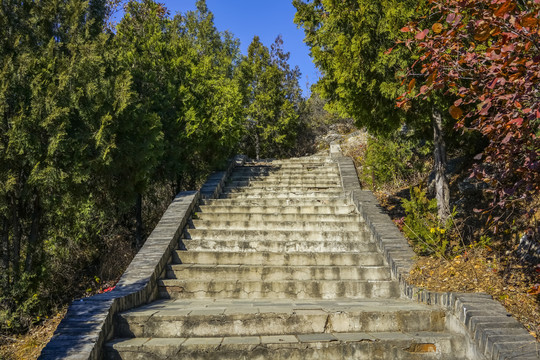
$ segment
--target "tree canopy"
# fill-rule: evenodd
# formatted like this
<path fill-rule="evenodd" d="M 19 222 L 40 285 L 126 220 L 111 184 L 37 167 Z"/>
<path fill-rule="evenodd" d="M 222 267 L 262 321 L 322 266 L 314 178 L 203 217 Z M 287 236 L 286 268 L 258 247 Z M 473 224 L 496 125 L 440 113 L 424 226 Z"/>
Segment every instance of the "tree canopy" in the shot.
<path fill-rule="evenodd" d="M 304 29 L 306 42 L 311 50 L 311 55 L 322 76 L 314 90 L 320 93 L 323 98 L 328 100 L 330 108 L 345 117 L 353 117 L 360 127 L 365 127 L 374 133 L 385 134 L 397 129 L 405 119 L 411 123 L 429 120 L 429 114 L 421 113 L 395 112 L 395 98 L 401 94 L 402 90 L 400 75 L 413 60 L 414 53 L 405 47 L 397 47 L 391 52 L 387 51 L 403 36 L 398 30 L 407 24 L 414 14 L 423 11 L 423 2 L 388 0 L 379 1 L 357 0 L 338 1 L 328 0 L 316 0 L 310 1 L 294 0 L 293 4 L 297 10 L 294 22 Z"/>
<path fill-rule="evenodd" d="M 109 16 L 116 2 L 103 0 L 17 1 L 7 0 L 0 7 L 0 330 L 23 330 L 57 305 L 100 285 L 99 277 L 108 248 L 123 241 L 137 249 L 143 242 L 155 213 L 180 190 L 197 186 L 203 176 L 241 148 L 250 148 L 248 115 L 257 120 L 263 154 L 274 156 L 283 155 L 294 144 L 299 95 L 297 70 L 290 70 L 287 56 L 277 44 L 272 55 L 261 43 L 251 57 L 240 54 L 239 41 L 231 33 L 219 31 L 204 0 L 197 1 L 197 10 L 171 16 L 163 5 L 152 0 L 125 1 L 124 14 L 116 28 L 110 28 Z M 250 64 L 257 52 L 264 53 L 266 63 Z M 267 105 L 272 116 L 256 117 L 255 113 Z M 254 105 L 254 92 L 264 105 Z M 249 80 L 250 91 L 244 88 Z"/>
<path fill-rule="evenodd" d="M 301 99 L 298 81 L 299 73 L 298 69 L 291 70 L 287 62 L 289 54 L 282 51 L 282 38 L 278 37 L 272 47 L 272 52 L 261 43 L 259 37 L 255 36 L 248 49 L 248 54 L 240 64 L 239 77 L 244 93 L 244 106 L 246 110 L 246 119 L 251 141 L 246 149 L 248 154 L 253 154 L 256 158 L 265 157 L 281 156 L 288 150 L 293 147 L 297 134 L 298 116 L 298 107 Z"/>

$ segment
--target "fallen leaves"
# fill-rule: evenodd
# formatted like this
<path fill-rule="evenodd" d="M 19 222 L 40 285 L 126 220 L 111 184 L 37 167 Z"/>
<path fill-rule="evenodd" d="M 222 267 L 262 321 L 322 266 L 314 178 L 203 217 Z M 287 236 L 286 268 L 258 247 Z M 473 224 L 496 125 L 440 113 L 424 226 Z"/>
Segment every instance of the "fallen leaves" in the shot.
<path fill-rule="evenodd" d="M 442 24 L 438 23 L 434 23 L 436 24 L 433 24 L 432 29 L 434 32 L 434 33 L 438 34 L 442 32 L 443 27 Z"/>
<path fill-rule="evenodd" d="M 40 325 L 33 328 L 25 336 L 18 336 L 15 340 L 5 344 L 0 344 L 0 359 L 12 360 L 26 360 L 37 359 L 46 343 L 50 340 L 54 332 L 67 311 L 67 308 L 60 311 L 53 317 L 46 320 Z"/>
<path fill-rule="evenodd" d="M 477 249 L 449 260 L 442 258 L 421 257 L 417 259 L 416 265 L 410 273 L 409 282 L 419 287 L 438 292 L 484 292 L 490 294 L 504 305 L 508 312 L 515 316 L 518 320 L 522 322 L 533 336 L 540 333 L 540 305 L 538 301 L 540 294 L 540 274 L 533 268 L 521 265 L 517 262 L 507 258 L 499 258 L 484 249 Z"/>

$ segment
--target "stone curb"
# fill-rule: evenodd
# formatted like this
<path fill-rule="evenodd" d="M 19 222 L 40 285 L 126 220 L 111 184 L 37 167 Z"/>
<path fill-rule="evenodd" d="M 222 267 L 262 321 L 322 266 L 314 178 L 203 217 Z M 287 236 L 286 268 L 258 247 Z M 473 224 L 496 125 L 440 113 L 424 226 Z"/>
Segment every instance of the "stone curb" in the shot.
<path fill-rule="evenodd" d="M 356 171 L 351 158 L 332 154 L 332 158 L 338 163 L 344 191 L 350 195 L 353 202 L 359 211 L 378 246 L 391 268 L 393 277 L 399 281 L 402 295 L 412 300 L 422 303 L 441 306 L 458 319 L 462 332 L 470 338 L 470 342 L 476 348 L 472 351 L 482 358 L 493 360 L 517 359 L 522 360 L 540 359 L 540 345 L 515 318 L 508 314 L 502 305 L 487 294 L 481 293 L 463 293 L 451 292 L 443 293 L 426 290 L 407 283 L 407 278 L 410 271 L 413 267 L 415 254 L 405 238 L 380 206 L 376 198 L 371 191 L 361 190 Z"/>
<path fill-rule="evenodd" d="M 235 166 L 242 166 L 246 159 L 242 156 L 236 156 L 229 164 L 227 170 L 211 174 L 206 182 L 199 191 L 188 191 L 179 193 L 169 206 L 155 228 L 149 236 L 126 270 L 113 290 L 109 292 L 74 301 L 69 307 L 66 315 L 55 332 L 51 340 L 42 351 L 38 359 L 45 360 L 61 359 L 78 360 L 94 360 L 103 358 L 103 348 L 106 342 L 111 339 L 114 333 L 114 316 L 118 313 L 146 304 L 158 298 L 158 291 L 157 282 L 164 272 L 167 264 L 170 260 L 171 254 L 178 246 L 179 238 L 199 200 L 215 198 L 219 196 L 226 180 Z"/>

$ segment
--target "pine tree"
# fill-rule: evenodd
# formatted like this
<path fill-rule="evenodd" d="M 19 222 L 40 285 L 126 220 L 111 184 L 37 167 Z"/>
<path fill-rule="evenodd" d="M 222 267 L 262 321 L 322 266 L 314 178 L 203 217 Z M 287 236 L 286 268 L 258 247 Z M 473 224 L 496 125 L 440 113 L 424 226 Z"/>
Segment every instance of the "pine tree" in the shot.
<path fill-rule="evenodd" d="M 246 110 L 248 133 L 250 137 L 247 146 L 247 151 L 258 159 L 261 157 L 282 156 L 293 146 L 297 136 L 298 116 L 298 108 L 300 93 L 298 82 L 299 73 L 297 69 L 291 71 L 287 61 L 289 55 L 282 51 L 279 37 L 274 46 L 273 55 L 260 41 L 259 37 L 255 36 L 248 49 L 248 54 L 240 66 L 240 80 L 244 95 L 244 105 Z"/>
<path fill-rule="evenodd" d="M 3 275 L 0 301 L 7 314 L 19 307 L 32 311 L 45 311 L 35 308 L 47 304 L 35 300 L 34 294 L 40 282 L 58 270 L 63 258 L 69 258 L 72 246 L 83 238 L 95 238 L 93 221 L 101 215 L 94 211 L 94 196 L 102 190 L 99 186 L 106 167 L 106 149 L 112 145 L 104 139 L 96 137 L 103 125 L 120 112 L 129 95 L 118 86 L 122 81 L 115 78 L 109 55 L 110 36 L 102 31 L 106 6 L 103 1 L 71 1 L 54 2 L 4 1 L 0 8 L 1 41 L 0 136 L 0 195 Z M 29 325 L 20 319 L 11 324 Z"/>
<path fill-rule="evenodd" d="M 239 42 L 229 33 L 221 33 L 215 28 L 213 15 L 207 7 L 205 1 L 198 1 L 196 10 L 175 18 L 174 33 L 178 37 L 175 41 L 175 63 L 182 64 L 182 77 L 179 81 L 182 96 L 178 101 L 181 105 L 178 109 L 177 123 L 185 124 L 182 134 L 190 144 L 190 148 L 176 149 L 172 155 L 173 160 L 182 156 L 185 174 L 188 168 L 218 163 L 230 155 L 242 135 L 243 113 L 241 105 L 241 96 L 235 76 L 237 63 L 239 56 Z M 176 141 L 173 145 L 182 146 Z"/>

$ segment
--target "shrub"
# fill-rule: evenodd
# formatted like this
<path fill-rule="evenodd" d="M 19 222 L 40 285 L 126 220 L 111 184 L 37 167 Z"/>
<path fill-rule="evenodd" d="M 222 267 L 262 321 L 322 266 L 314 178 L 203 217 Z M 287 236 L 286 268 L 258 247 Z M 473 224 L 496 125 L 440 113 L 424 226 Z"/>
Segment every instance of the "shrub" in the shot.
<path fill-rule="evenodd" d="M 365 151 L 364 157 L 361 162 L 363 166 L 361 173 L 361 179 L 364 184 L 373 187 L 379 187 L 385 185 L 398 185 L 415 174 L 424 171 L 425 146 L 422 146 L 410 140 L 399 138 L 395 139 L 389 138 L 381 138 L 369 137 Z"/>
<path fill-rule="evenodd" d="M 404 208 L 406 215 L 403 221 L 403 225 L 402 229 L 406 236 L 413 244 L 418 254 L 425 255 L 433 254 L 439 257 L 444 257 L 448 251 L 451 235 L 454 229 L 454 220 L 455 210 L 445 223 L 441 223 L 437 217 L 437 204 L 436 199 L 428 199 L 425 191 L 420 187 L 413 187 L 410 192 L 411 200 L 402 199 L 402 204 Z"/>

